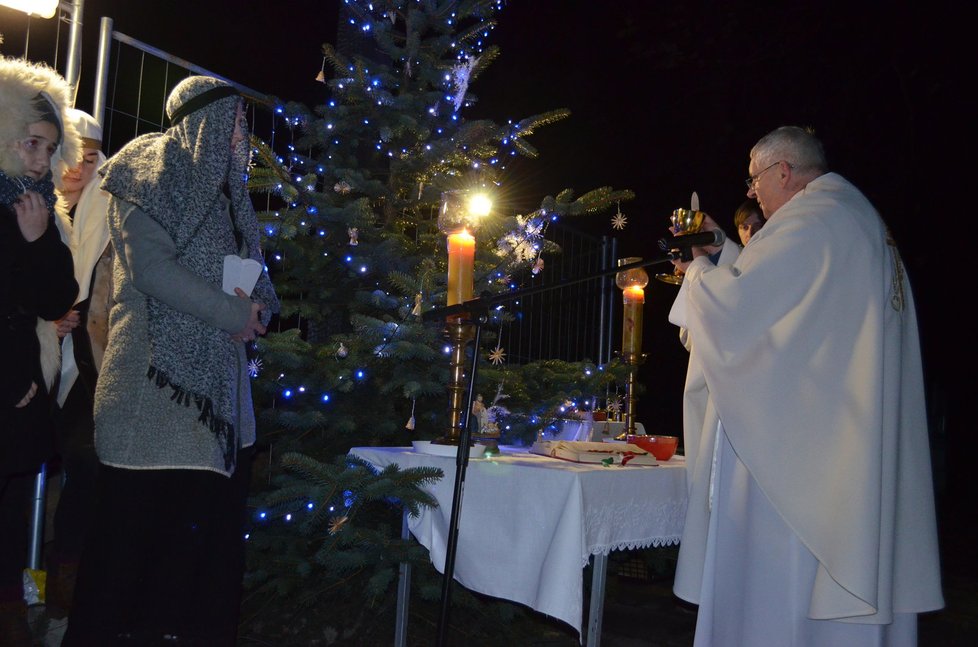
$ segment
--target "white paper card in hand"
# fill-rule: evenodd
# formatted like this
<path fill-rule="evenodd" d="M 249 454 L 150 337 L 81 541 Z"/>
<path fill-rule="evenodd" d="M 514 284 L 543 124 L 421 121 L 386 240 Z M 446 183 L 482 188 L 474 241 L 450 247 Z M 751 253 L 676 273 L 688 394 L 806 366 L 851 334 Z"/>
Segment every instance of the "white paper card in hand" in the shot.
<path fill-rule="evenodd" d="M 247 258 L 241 258 L 235 255 L 227 255 L 224 259 L 223 284 L 223 291 L 230 295 L 235 295 L 235 288 L 241 288 L 249 297 L 262 271 L 261 265 L 253 259 Z"/>

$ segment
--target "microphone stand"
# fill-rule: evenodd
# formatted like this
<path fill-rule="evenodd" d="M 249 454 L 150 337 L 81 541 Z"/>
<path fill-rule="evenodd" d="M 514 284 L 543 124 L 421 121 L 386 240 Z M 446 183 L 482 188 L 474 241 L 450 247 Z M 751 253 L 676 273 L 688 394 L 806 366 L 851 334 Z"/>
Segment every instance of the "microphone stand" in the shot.
<path fill-rule="evenodd" d="M 477 298 L 462 303 L 430 310 L 422 314 L 422 321 L 441 321 L 447 318 L 464 319 L 474 327 L 474 347 L 465 404 L 461 421 L 460 437 L 456 457 L 456 469 L 441 596 L 441 606 L 437 634 L 437 647 L 445 647 L 448 628 L 451 603 L 451 594 L 457 550 L 459 524 L 465 477 L 469 460 L 469 445 L 471 437 L 470 417 L 479 358 L 478 350 L 480 342 L 482 326 L 487 322 L 490 308 L 496 304 L 622 272 L 685 257 L 689 249 L 666 251 L 650 260 L 643 260 L 545 286 L 538 286 L 521 290 L 493 295 L 485 292 Z"/>

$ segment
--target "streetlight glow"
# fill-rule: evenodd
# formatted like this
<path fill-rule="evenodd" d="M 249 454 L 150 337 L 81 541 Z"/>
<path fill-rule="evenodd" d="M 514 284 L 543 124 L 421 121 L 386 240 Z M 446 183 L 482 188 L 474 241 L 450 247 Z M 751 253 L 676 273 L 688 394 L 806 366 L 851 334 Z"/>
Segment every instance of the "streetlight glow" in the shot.
<path fill-rule="evenodd" d="M 48 19 L 53 17 L 59 4 L 59 0 L 0 0 L 0 5 L 8 7 L 15 10 L 23 12 L 31 16 L 37 16 L 43 18 Z"/>

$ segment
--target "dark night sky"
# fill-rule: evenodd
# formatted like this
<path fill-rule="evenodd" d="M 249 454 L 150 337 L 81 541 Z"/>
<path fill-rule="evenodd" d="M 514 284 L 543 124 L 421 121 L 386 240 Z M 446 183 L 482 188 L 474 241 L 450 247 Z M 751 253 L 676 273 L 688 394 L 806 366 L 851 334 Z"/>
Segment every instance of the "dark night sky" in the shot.
<path fill-rule="evenodd" d="M 509 0 L 490 39 L 502 47 L 501 57 L 470 88 L 480 100 L 467 116 L 505 121 L 561 107 L 572 110 L 570 119 L 542 130 L 531 139 L 542 156 L 512 164 L 507 178 L 516 206 L 533 209 L 542 197 L 570 187 L 579 193 L 604 185 L 635 190 L 637 199 L 620 207 L 630 220 L 620 247 L 622 255 L 642 256 L 665 230 L 671 210 L 687 205 L 692 191 L 698 192 L 702 206 L 732 233 L 731 215 L 742 199 L 750 145 L 775 126 L 793 124 L 813 127 L 825 144 L 831 166 L 859 186 L 875 204 L 891 228 L 904 255 L 917 300 L 931 401 L 946 414 L 948 473 L 962 475 L 961 486 L 975 493 L 974 479 L 963 479 L 965 451 L 964 396 L 972 394 L 973 377 L 958 378 L 955 367 L 970 366 L 975 353 L 963 350 L 975 325 L 964 325 L 964 335 L 947 332 L 968 307 L 953 281 L 963 269 L 964 234 L 957 241 L 937 239 L 965 229 L 954 222 L 973 196 L 974 104 L 962 100 L 974 75 L 965 11 L 945 2 L 712 3 L 641 0 Z M 91 81 L 99 17 L 112 16 L 116 30 L 255 89 L 310 104 L 325 96 L 325 87 L 313 80 L 321 65 L 321 42 L 335 42 L 338 0 L 243 1 L 235 3 L 201 0 L 134 2 L 128 0 L 86 0 L 83 84 Z M 674 329 L 664 321 L 676 288 L 653 281 L 648 294 L 645 379 L 659 405 L 649 417 L 677 407 L 668 400 L 681 392 L 682 371 L 660 369 L 683 359 Z M 608 215 L 594 216 L 580 225 L 592 233 L 613 235 Z M 82 93 L 78 106 L 87 107 L 91 101 Z"/>

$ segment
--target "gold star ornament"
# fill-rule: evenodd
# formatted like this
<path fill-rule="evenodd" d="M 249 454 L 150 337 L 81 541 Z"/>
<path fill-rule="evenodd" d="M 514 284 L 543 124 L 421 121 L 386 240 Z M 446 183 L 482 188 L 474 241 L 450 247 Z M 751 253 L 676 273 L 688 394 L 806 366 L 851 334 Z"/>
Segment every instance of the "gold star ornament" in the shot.
<path fill-rule="evenodd" d="M 343 527 L 344 527 L 348 520 L 348 516 L 341 516 L 333 519 L 329 524 L 329 534 L 334 535 L 341 531 Z"/>
<path fill-rule="evenodd" d="M 497 345 L 497 347 L 489 354 L 488 358 L 493 365 L 498 365 L 504 362 L 506 354 L 504 350 L 501 346 Z"/>

